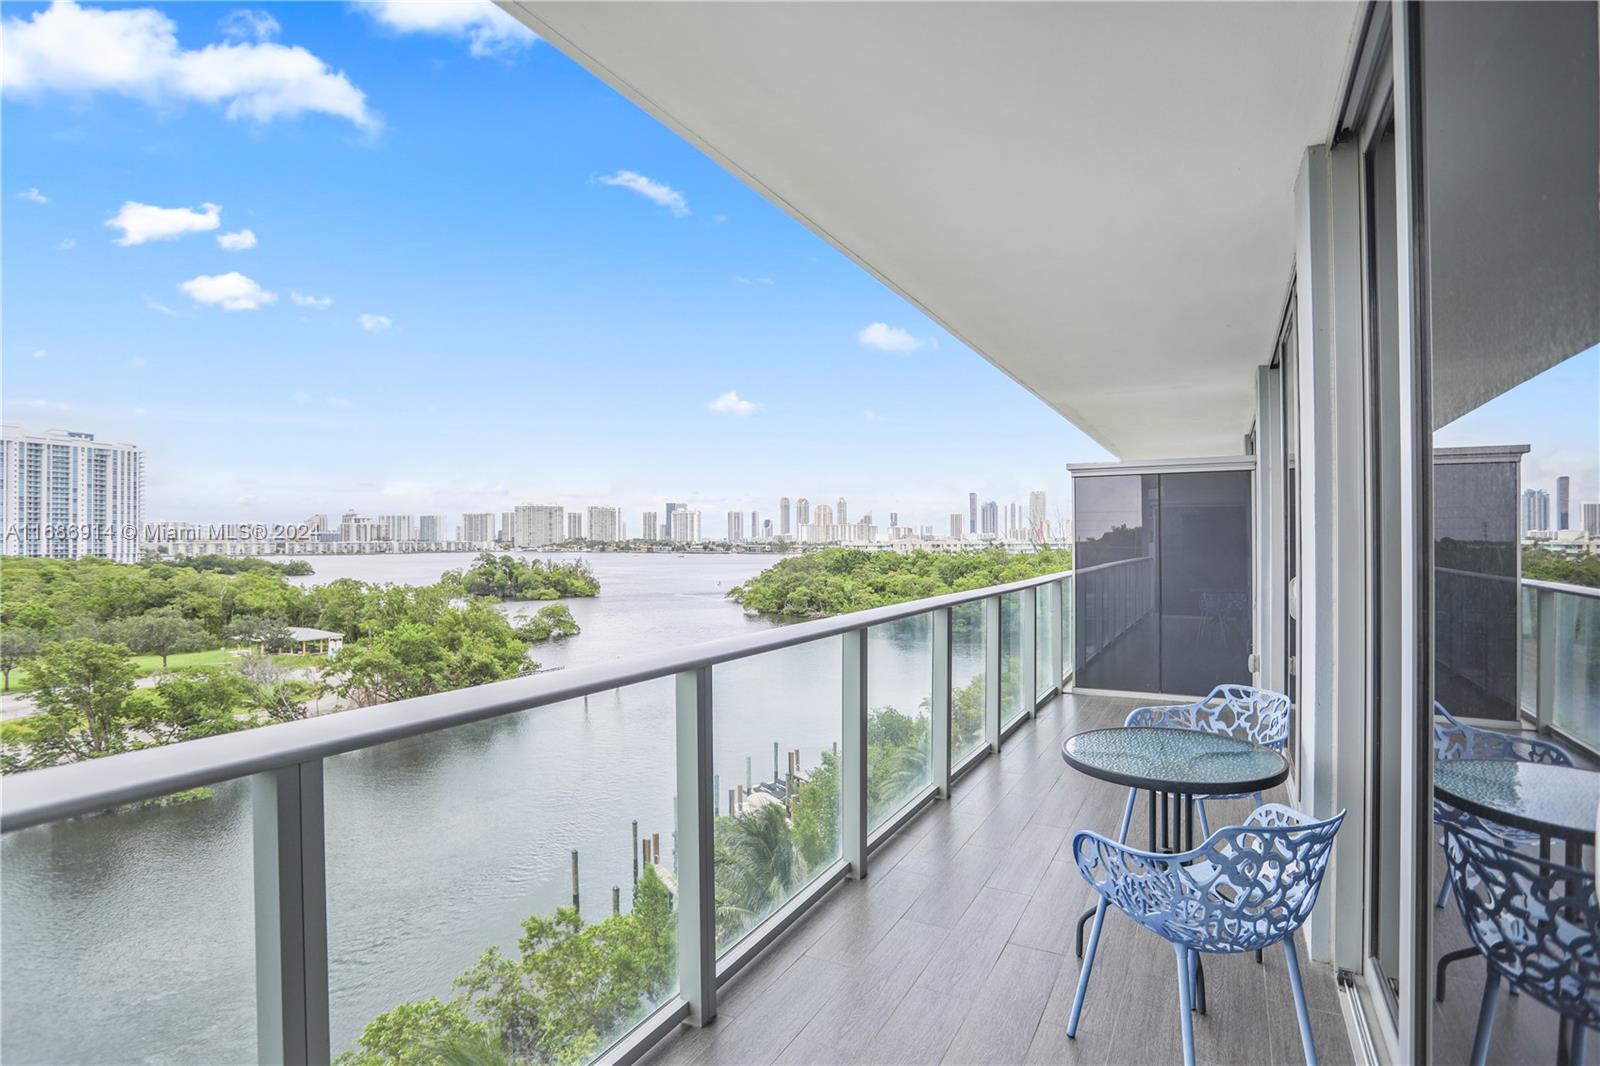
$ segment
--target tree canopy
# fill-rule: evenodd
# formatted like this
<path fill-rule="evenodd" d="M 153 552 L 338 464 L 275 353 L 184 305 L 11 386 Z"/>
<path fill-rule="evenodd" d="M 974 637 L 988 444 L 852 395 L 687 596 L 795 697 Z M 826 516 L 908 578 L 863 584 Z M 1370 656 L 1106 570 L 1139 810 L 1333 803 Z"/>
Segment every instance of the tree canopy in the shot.
<path fill-rule="evenodd" d="M 829 548 L 785 559 L 728 592 L 729 597 L 754 613 L 795 618 L 816 618 L 895 604 L 911 600 L 1017 581 L 1071 569 L 1071 552 L 1060 548 L 1016 555 L 999 547 L 964 553 L 939 553 L 916 551 L 910 553 L 872 552 L 850 548 Z"/>

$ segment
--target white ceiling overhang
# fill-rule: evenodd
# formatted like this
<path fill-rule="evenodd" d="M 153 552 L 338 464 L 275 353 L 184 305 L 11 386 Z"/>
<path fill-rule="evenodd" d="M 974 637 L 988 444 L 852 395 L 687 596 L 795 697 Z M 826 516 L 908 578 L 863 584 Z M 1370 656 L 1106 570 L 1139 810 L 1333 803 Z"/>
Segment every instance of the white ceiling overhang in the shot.
<path fill-rule="evenodd" d="M 522 0 L 502 5 L 877 276 L 1121 458 L 1235 454 L 1253 419 L 1254 367 L 1269 360 L 1293 264 L 1295 242 L 1294 183 L 1305 147 L 1326 140 L 1360 6 L 1354 3 L 601 3 Z"/>

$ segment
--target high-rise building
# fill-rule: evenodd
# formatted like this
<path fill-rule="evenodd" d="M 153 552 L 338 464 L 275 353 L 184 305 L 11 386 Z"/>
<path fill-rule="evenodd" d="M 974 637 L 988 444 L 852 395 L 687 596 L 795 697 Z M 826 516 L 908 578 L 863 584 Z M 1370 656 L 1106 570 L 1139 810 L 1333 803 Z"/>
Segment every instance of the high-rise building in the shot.
<path fill-rule="evenodd" d="M 581 541 L 583 537 L 583 517 L 581 513 L 575 511 L 567 513 L 565 517 L 566 525 L 566 539 L 572 541 Z"/>
<path fill-rule="evenodd" d="M 362 516 L 353 511 L 348 511 L 341 518 L 338 531 L 340 541 L 348 543 L 368 543 L 387 539 L 387 527 L 380 521 Z"/>
<path fill-rule="evenodd" d="M 91 433 L 51 430 L 41 435 L 31 434 L 18 425 L 0 425 L 0 529 L 4 555 L 62 558 L 101 557 L 124 563 L 139 562 L 144 541 L 143 516 L 144 466 L 142 450 L 131 444 L 98 443 Z"/>
<path fill-rule="evenodd" d="M 447 540 L 448 521 L 445 515 L 434 514 L 419 516 L 417 523 L 417 540 L 428 543 L 441 543 Z"/>
<path fill-rule="evenodd" d="M 763 539 L 769 540 L 773 539 L 773 522 L 769 519 L 762 522 L 762 535 Z"/>
<path fill-rule="evenodd" d="M 1570 515 L 1570 476 L 1563 475 L 1556 478 L 1555 489 L 1555 523 L 1554 530 L 1566 530 L 1571 528 Z"/>
<path fill-rule="evenodd" d="M 538 548 L 559 542 L 565 538 L 565 526 L 564 509 L 557 505 L 528 505 L 517 505 L 514 514 L 514 545 L 519 548 Z"/>
<path fill-rule="evenodd" d="M 834 510 L 828 504 L 817 504 L 813 511 L 814 525 L 824 527 L 828 527 L 835 524 Z"/>
<path fill-rule="evenodd" d="M 510 544 L 514 542 L 515 536 L 515 519 L 514 512 L 501 512 L 497 540 L 503 543 Z"/>
<path fill-rule="evenodd" d="M 791 506 L 789 497 L 781 497 L 779 503 L 779 516 L 778 531 L 780 535 L 792 535 L 791 514 Z"/>
<path fill-rule="evenodd" d="M 649 510 L 642 513 L 641 539 L 648 541 L 656 541 L 661 539 L 659 526 L 660 518 L 659 513 L 653 510 Z"/>
<path fill-rule="evenodd" d="M 701 528 L 701 513 L 697 510 L 691 510 L 681 504 L 672 510 L 671 540 L 680 543 L 696 543 L 702 541 Z"/>
<path fill-rule="evenodd" d="M 981 509 L 980 533 L 992 535 L 999 535 L 999 508 L 997 502 L 992 500 L 985 503 Z"/>
<path fill-rule="evenodd" d="M 837 501 L 837 522 L 842 526 L 848 524 L 848 509 L 846 499 L 840 496 Z"/>
<path fill-rule="evenodd" d="M 978 509 L 977 494 L 969 491 L 969 532 L 975 533 L 978 532 Z"/>
<path fill-rule="evenodd" d="M 810 524 L 812 520 L 811 507 L 808 499 L 804 497 L 799 497 L 796 502 L 795 522 L 797 526 L 804 526 Z"/>
<path fill-rule="evenodd" d="M 476 546 L 487 544 L 494 540 L 495 516 L 490 511 L 480 513 L 463 513 L 460 540 Z"/>
<path fill-rule="evenodd" d="M 379 515 L 376 520 L 380 532 L 379 539 L 401 542 L 412 542 L 417 540 L 416 521 L 412 515 Z"/>
<path fill-rule="evenodd" d="M 753 540 L 761 537 L 762 526 L 759 511 L 751 510 L 749 518 L 749 537 Z"/>
<path fill-rule="evenodd" d="M 899 525 L 898 518 L 898 513 L 891 511 L 889 514 L 889 524 L 891 527 L 895 527 Z"/>
<path fill-rule="evenodd" d="M 738 543 L 744 540 L 743 522 L 744 518 L 742 511 L 728 511 L 726 517 L 726 540 L 731 543 Z"/>
<path fill-rule="evenodd" d="M 963 534 L 963 516 L 959 513 L 952 513 L 950 516 L 950 537 L 954 539 L 960 539 Z"/>
<path fill-rule="evenodd" d="M 591 506 L 587 508 L 588 540 L 604 543 L 613 543 L 622 540 L 622 516 L 619 508 L 605 506 Z"/>
<path fill-rule="evenodd" d="M 1581 521 L 1583 530 L 1589 537 L 1600 537 L 1600 501 L 1589 501 L 1581 503 Z"/>
<path fill-rule="evenodd" d="M 1049 538 L 1049 526 L 1047 514 L 1047 505 L 1046 492 L 1036 490 L 1029 493 L 1028 518 L 1030 534 L 1034 539 L 1045 540 Z"/>
<path fill-rule="evenodd" d="M 1551 519 L 1550 495 L 1548 491 L 1529 488 L 1523 491 L 1523 534 L 1533 531 L 1547 531 L 1551 529 L 1550 519 Z"/>

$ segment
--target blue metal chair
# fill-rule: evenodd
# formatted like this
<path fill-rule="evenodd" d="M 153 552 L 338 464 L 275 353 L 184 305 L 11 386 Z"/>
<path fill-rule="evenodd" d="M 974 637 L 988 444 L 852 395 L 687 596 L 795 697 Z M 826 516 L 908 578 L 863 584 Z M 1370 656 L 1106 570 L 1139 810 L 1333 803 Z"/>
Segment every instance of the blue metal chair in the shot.
<path fill-rule="evenodd" d="M 1180 1017 L 1186 1066 L 1195 1063 L 1193 1026 L 1194 978 L 1200 953 L 1240 953 L 1283 944 L 1307 1063 L 1314 1066 L 1317 1060 L 1293 935 L 1311 914 L 1344 812 L 1321 822 L 1280 804 L 1258 806 L 1243 825 L 1220 828 L 1195 849 L 1173 855 L 1136 850 L 1090 831 L 1081 831 L 1073 838 L 1073 854 L 1081 874 L 1101 896 L 1067 1028 L 1068 1037 L 1075 1037 L 1108 902 L 1173 945 L 1177 962 Z"/>
<path fill-rule="evenodd" d="M 1191 704 L 1135 708 L 1126 718 L 1125 726 L 1191 729 L 1235 737 L 1278 751 L 1285 747 L 1288 739 L 1291 705 L 1288 696 L 1268 690 L 1239 685 L 1219 685 L 1202 701 Z M 1206 799 L 1253 798 L 1258 806 L 1262 803 L 1261 793 L 1238 793 L 1197 798 L 1196 806 L 1202 831 L 1209 836 L 1210 830 L 1205 808 Z M 1126 842 L 1138 790 L 1130 788 L 1118 840 Z"/>
<path fill-rule="evenodd" d="M 1570 1026 L 1571 1044 L 1565 1061 L 1582 1063 L 1588 1029 L 1600 1028 L 1600 907 L 1595 898 L 1595 877 L 1585 870 L 1541 859 L 1501 844 L 1479 831 L 1473 818 L 1450 811 L 1444 823 L 1444 846 L 1454 894 L 1469 937 L 1487 962 L 1487 975 L 1471 1060 L 1472 1066 L 1483 1066 L 1488 1057 L 1501 979 L 1512 989 L 1549 1006 L 1564 1018 L 1563 1038 Z"/>
<path fill-rule="evenodd" d="M 1463 723 L 1450 714 L 1440 703 L 1435 702 L 1434 751 L 1436 762 L 1467 759 L 1517 761 L 1566 766 L 1574 765 L 1571 756 L 1557 744 L 1538 738 L 1500 732 Z M 1485 834 L 1498 838 L 1509 847 L 1525 847 L 1540 843 L 1539 835 L 1513 827 L 1494 825 L 1479 819 L 1474 819 Z M 1447 816 L 1473 817 L 1434 801 L 1434 824 L 1443 825 Z M 1434 906 L 1443 908 L 1451 891 L 1451 881 L 1446 877 Z"/>

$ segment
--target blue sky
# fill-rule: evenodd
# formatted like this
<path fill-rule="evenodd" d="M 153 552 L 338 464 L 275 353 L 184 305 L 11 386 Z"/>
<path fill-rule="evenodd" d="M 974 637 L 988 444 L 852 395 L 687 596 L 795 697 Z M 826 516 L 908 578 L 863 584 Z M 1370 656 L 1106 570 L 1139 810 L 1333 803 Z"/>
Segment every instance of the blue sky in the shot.
<path fill-rule="evenodd" d="M 619 504 L 635 529 L 638 511 L 676 498 L 704 508 L 711 533 L 729 508 L 775 513 L 777 497 L 850 498 L 853 512 L 944 526 L 970 490 L 1005 503 L 1044 488 L 1053 516 L 1066 513 L 1066 462 L 1109 458 L 1097 445 L 802 227 L 577 66 L 486 7 L 183 4 L 113 9 L 8 3 L 3 138 L 3 403 L 6 422 L 85 430 L 147 449 L 150 519 L 295 520 L 309 513 L 504 510 L 519 502 Z M 1551 454 L 1581 452 L 1597 414 L 1537 381 L 1508 418 L 1516 436 Z M 1592 449 L 1574 495 L 1597 496 Z M 1570 409 L 1579 433 L 1546 417 L 1552 404 Z M 1596 355 L 1576 370 L 1595 396 Z"/>

